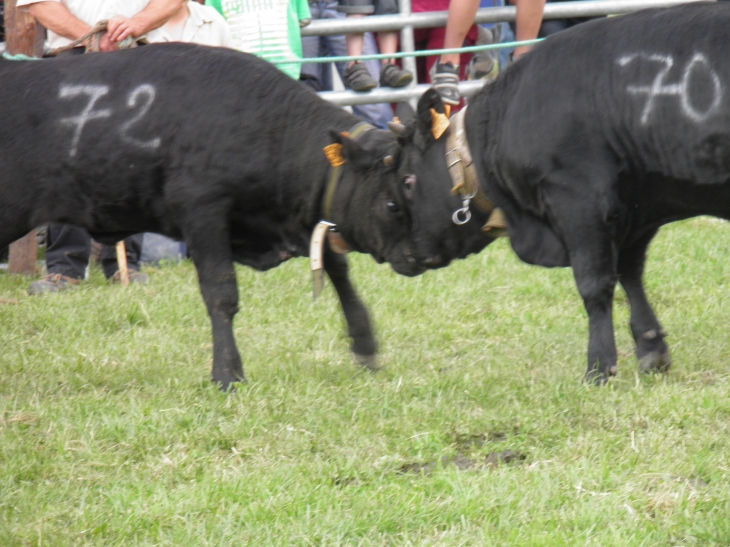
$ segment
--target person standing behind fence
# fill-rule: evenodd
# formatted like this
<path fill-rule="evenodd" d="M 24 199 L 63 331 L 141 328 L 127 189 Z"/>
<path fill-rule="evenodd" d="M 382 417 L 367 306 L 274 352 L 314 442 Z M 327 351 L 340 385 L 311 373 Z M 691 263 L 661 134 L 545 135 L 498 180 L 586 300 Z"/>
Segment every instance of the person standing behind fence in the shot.
<path fill-rule="evenodd" d="M 118 49 L 118 43 L 128 37 L 136 39 L 144 36 L 152 42 L 161 36 L 157 30 L 188 0 L 18 0 L 17 6 L 25 8 L 48 31 L 46 46 L 48 50 L 69 46 L 74 41 L 89 32 L 96 23 L 102 20 L 108 20 L 107 32 L 100 40 L 99 47 L 100 51 L 112 51 Z M 48 225 L 47 232 L 46 264 L 48 275 L 30 285 L 28 291 L 30 295 L 59 291 L 77 284 L 85 275 L 91 253 L 91 238 L 87 231 L 74 226 L 54 223 Z M 138 234 L 125 240 L 131 282 L 144 283 L 148 278 L 139 272 L 139 257 L 141 252 L 142 234 Z M 103 246 L 101 255 L 102 267 L 107 278 L 114 279 L 118 269 L 115 247 Z M 84 47 L 75 47 L 62 55 L 75 55 L 84 53 Z"/>
<path fill-rule="evenodd" d="M 473 23 L 480 0 L 451 0 L 449 7 L 449 12 L 444 41 L 444 49 L 462 48 L 464 39 Z M 459 53 L 441 55 L 440 60 L 432 67 L 431 78 L 434 88 L 438 91 L 445 103 L 458 106 L 460 99 L 458 89 L 459 75 Z M 546 0 L 513 0 L 516 7 L 516 41 L 523 41 L 532 40 L 537 37 L 541 22 L 544 5 Z M 513 58 L 517 59 L 529 50 L 531 46 L 518 46 L 513 53 Z"/>
<path fill-rule="evenodd" d="M 160 28 L 161 34 L 157 42 L 183 42 L 218 47 L 234 48 L 229 26 L 225 20 L 218 11 L 211 7 L 202 5 L 196 0 L 189 0 Z"/>
<path fill-rule="evenodd" d="M 362 17 L 369 14 L 382 15 L 399 14 L 398 0 L 340 0 L 338 10 L 346 14 L 348 18 Z M 351 61 L 345 70 L 343 82 L 346 87 L 355 91 L 365 91 L 375 88 L 378 84 L 361 61 Z M 386 87 L 403 87 L 409 84 L 413 79 L 414 75 L 395 64 L 395 59 L 382 59 L 380 74 L 380 85 Z M 397 52 L 398 46 L 398 33 L 394 31 L 378 32 L 378 46 L 382 54 L 393 54 Z M 346 34 L 347 52 L 349 56 L 360 57 L 363 53 L 363 34 L 358 33 Z"/>
<path fill-rule="evenodd" d="M 312 20 L 307 0 L 206 0 L 206 5 L 214 7 L 227 21 L 230 26 L 233 43 L 235 48 L 258 56 L 277 65 L 279 69 L 294 79 L 299 80 L 301 66 L 300 62 L 291 62 L 302 59 L 302 47 L 300 29 Z"/>
<path fill-rule="evenodd" d="M 329 35 L 325 36 L 308 36 L 302 37 L 303 54 L 307 58 L 347 55 L 346 39 L 344 35 Z M 387 128 L 387 122 L 392 120 L 392 111 L 390 105 L 383 103 L 352 106 L 352 110 L 354 114 L 370 124 L 382 129 Z M 302 76 L 308 75 L 319 83 L 319 91 L 333 91 L 332 72 L 332 63 L 308 63 L 302 65 Z M 337 10 L 337 2 L 330 0 L 312 0 L 309 4 L 312 20 L 325 19 L 332 19 L 345 20 L 345 14 Z M 363 46 L 362 53 L 366 55 L 378 53 L 372 33 L 365 33 L 363 37 Z M 380 63 L 376 60 L 362 62 L 373 78 L 378 76 L 380 69 Z M 343 81 L 346 67 L 346 63 L 340 62 L 334 64 Z"/>
<path fill-rule="evenodd" d="M 126 1 L 122 4 L 117 0 L 108 1 L 78 0 L 58 1 L 19 0 L 17 5 L 27 5 L 30 13 L 48 29 L 48 49 L 66 46 L 90 30 L 93 25 L 101 19 L 109 17 L 109 32 L 101 39 L 100 48 L 107 51 L 117 49 L 117 45 L 110 37 L 113 29 L 115 36 L 145 37 L 150 42 L 182 41 L 214 46 L 231 45 L 228 27 L 222 17 L 214 10 L 186 0 L 152 0 Z M 91 237 L 84 229 L 61 224 L 49 224 L 47 232 L 46 265 L 49 275 L 31 284 L 27 291 L 31 294 L 59 291 L 75 284 L 84 277 L 91 253 Z M 139 272 L 139 260 L 142 249 L 142 233 L 124 239 L 131 282 L 144 283 L 148 277 Z M 102 267 L 107 278 L 114 278 L 117 270 L 116 251 L 112 245 L 103 245 L 101 253 Z M 76 48 L 67 54 L 82 54 L 84 48 Z"/>
<path fill-rule="evenodd" d="M 416 50 L 432 50 L 444 48 L 445 33 L 446 29 L 441 27 L 414 29 L 414 44 Z M 412 0 L 412 13 L 435 12 L 449 10 L 450 0 Z M 416 57 L 417 73 L 418 81 L 422 83 L 432 83 L 432 68 L 438 60 L 438 56 Z M 463 53 L 456 56 L 460 59 L 456 64 L 456 71 L 462 79 L 466 76 L 466 66 L 472 57 L 471 53 Z M 472 46 L 476 44 L 478 36 L 478 29 L 476 25 L 471 25 L 461 42 L 463 46 Z"/>

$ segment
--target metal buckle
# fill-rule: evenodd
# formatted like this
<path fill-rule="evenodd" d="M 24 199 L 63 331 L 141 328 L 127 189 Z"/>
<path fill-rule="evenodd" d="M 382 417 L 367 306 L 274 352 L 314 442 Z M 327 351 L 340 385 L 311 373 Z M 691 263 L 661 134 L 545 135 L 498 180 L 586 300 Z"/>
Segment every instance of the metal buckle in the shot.
<path fill-rule="evenodd" d="M 446 153 L 447 163 L 447 168 L 454 182 L 454 177 L 451 172 L 452 168 L 461 164 L 461 181 L 452 188 L 452 193 L 461 192 L 466 185 L 466 175 L 461 155 L 458 148 L 453 148 Z M 477 194 L 474 190 L 471 193 L 466 195 L 462 194 L 462 207 L 453 213 L 452 220 L 455 224 L 460 225 L 466 224 L 471 218 L 471 213 L 469 209 L 471 199 Z M 455 158 L 449 162 L 449 157 Z"/>
<path fill-rule="evenodd" d="M 457 225 L 462 225 L 467 223 L 471 218 L 471 213 L 469 209 L 471 199 L 475 196 L 473 194 L 464 198 L 462 204 L 462 208 L 458 209 L 452 216 L 452 221 Z M 459 217 L 463 214 L 463 220 Z"/>

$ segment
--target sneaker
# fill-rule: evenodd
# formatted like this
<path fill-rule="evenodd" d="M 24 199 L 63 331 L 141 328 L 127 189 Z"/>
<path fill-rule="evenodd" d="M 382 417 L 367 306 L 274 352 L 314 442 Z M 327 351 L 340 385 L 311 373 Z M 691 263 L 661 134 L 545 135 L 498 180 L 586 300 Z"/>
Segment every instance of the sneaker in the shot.
<path fill-rule="evenodd" d="M 396 65 L 392 64 L 386 64 L 381 68 L 380 77 L 380 86 L 385 87 L 392 87 L 394 88 L 406 86 L 412 82 L 413 76 L 411 72 L 400 68 Z"/>
<path fill-rule="evenodd" d="M 128 274 L 130 284 L 136 284 L 143 285 L 147 283 L 149 279 L 147 275 L 135 270 L 130 269 Z M 119 270 L 110 278 L 113 283 L 121 283 L 121 274 Z"/>
<path fill-rule="evenodd" d="M 345 87 L 354 91 L 367 91 L 377 87 L 377 83 L 370 73 L 365 65 L 360 62 L 356 62 L 346 69 L 343 76 L 343 82 Z"/>
<path fill-rule="evenodd" d="M 46 293 L 56 293 L 78 284 L 80 280 L 58 274 L 49 274 L 39 280 L 34 282 L 28 287 L 28 295 L 36 295 Z"/>
<path fill-rule="evenodd" d="M 430 75 L 432 83 L 432 87 L 439 93 L 444 103 L 452 105 L 458 105 L 460 101 L 460 97 L 458 89 L 458 84 L 459 80 L 458 73 L 458 67 L 454 67 L 452 63 L 448 62 L 444 64 L 437 61 L 432 67 Z"/>
<path fill-rule="evenodd" d="M 499 67 L 496 54 L 492 51 L 484 50 L 475 52 L 467 68 L 467 79 L 472 80 L 484 79 L 490 81 L 496 78 Z M 478 37 L 475 45 L 486 45 L 495 43 L 497 40 L 492 30 L 478 26 Z"/>

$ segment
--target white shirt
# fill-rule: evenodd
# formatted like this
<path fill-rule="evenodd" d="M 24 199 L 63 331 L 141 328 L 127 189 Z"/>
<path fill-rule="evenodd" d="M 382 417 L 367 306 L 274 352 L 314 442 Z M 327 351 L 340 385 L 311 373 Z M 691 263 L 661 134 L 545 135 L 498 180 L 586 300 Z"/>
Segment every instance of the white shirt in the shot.
<path fill-rule="evenodd" d="M 17 7 L 27 6 L 33 4 L 47 1 L 60 3 L 66 7 L 72 15 L 92 27 L 101 20 L 108 19 L 115 15 L 123 15 L 127 17 L 132 17 L 144 9 L 148 4 L 150 0 L 17 0 Z M 49 30 L 47 34 L 46 48 L 50 50 L 70 44 L 72 41 Z M 158 28 L 146 34 L 145 38 L 150 42 L 164 41 L 163 34 Z"/>
<path fill-rule="evenodd" d="M 226 21 L 214 7 L 204 6 L 193 0 L 190 0 L 187 5 L 190 14 L 182 26 L 173 26 L 168 22 L 159 29 L 161 36 L 157 41 L 162 42 L 170 42 L 179 41 L 210 46 L 234 48 L 230 28 Z"/>

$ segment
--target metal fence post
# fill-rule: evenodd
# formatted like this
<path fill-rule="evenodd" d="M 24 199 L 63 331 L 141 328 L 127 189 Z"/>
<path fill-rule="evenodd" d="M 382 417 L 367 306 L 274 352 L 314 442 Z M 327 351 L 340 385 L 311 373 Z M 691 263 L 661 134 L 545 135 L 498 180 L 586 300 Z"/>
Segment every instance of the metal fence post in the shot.
<path fill-rule="evenodd" d="M 401 51 L 405 53 L 411 53 L 415 51 L 414 32 L 412 25 L 407 24 L 401 29 L 400 46 Z M 402 60 L 403 68 L 413 74 L 413 80 L 408 87 L 415 87 L 417 84 L 417 67 L 415 57 L 404 57 Z M 399 15 L 407 20 L 410 19 L 412 13 L 411 6 L 411 0 L 399 0 Z M 415 111 L 417 98 L 411 98 L 409 102 Z"/>

